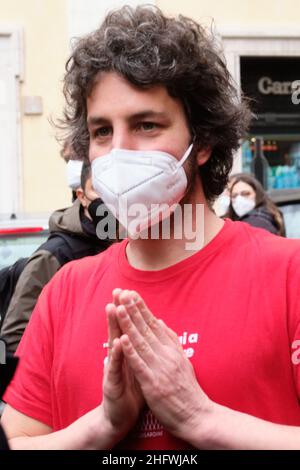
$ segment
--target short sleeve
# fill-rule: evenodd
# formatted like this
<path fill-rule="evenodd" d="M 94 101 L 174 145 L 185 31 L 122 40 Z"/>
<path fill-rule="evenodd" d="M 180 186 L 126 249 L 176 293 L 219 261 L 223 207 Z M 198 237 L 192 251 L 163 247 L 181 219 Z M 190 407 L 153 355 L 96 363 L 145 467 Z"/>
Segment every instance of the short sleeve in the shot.
<path fill-rule="evenodd" d="M 43 290 L 39 297 L 38 301 L 27 326 L 16 353 L 20 360 L 15 375 L 4 396 L 4 401 L 14 408 L 22 413 L 47 425 L 52 428 L 51 382 L 51 378 L 53 358 L 53 346 L 54 340 L 53 335 L 52 312 L 58 306 L 59 290 L 57 287 L 59 275 L 59 272 Z"/>
<path fill-rule="evenodd" d="M 30 317 L 33 311 L 37 300 L 43 288 L 60 268 L 58 261 L 50 252 L 40 250 L 30 257 L 18 281 L 2 325 L 1 332 L 1 336 L 5 341 L 7 346 L 7 350 L 11 352 L 15 352 L 26 327 Z"/>
<path fill-rule="evenodd" d="M 291 359 L 297 392 L 300 401 L 300 244 L 299 247 L 293 255 L 290 262 L 287 279 L 287 298 L 288 318 L 289 336 L 290 334 Z"/>

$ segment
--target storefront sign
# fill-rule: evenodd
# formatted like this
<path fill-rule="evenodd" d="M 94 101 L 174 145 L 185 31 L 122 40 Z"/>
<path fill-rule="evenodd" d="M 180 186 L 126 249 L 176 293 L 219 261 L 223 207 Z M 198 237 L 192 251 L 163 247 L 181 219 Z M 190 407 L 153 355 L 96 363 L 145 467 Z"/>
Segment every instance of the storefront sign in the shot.
<path fill-rule="evenodd" d="M 258 89 L 262 94 L 267 95 L 271 94 L 276 95 L 291 95 L 293 90 L 292 89 L 292 84 L 295 82 L 285 81 L 273 81 L 271 77 L 266 77 L 259 78 L 258 85 Z"/>
<path fill-rule="evenodd" d="M 292 98 L 292 103 L 295 105 L 299 105 L 300 103 L 300 80 L 297 80 L 292 83 L 292 91 L 293 89 Z"/>
<path fill-rule="evenodd" d="M 283 114 L 287 115 L 298 114 L 300 110 L 295 105 L 300 98 L 300 57 L 241 57 L 241 80 L 242 88 L 246 96 L 248 96 L 253 99 L 252 103 L 252 107 L 255 113 L 261 114 L 270 113 L 274 115 Z"/>

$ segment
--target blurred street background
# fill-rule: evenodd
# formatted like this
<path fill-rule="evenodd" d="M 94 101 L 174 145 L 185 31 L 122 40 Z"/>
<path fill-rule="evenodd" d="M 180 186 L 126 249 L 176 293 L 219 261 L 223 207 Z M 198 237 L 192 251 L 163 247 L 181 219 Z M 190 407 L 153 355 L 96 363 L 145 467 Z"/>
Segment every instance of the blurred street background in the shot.
<path fill-rule="evenodd" d="M 60 207 L 70 205 L 70 191 L 66 184 L 65 163 L 59 154 L 60 148 L 55 138 L 55 130 L 49 121 L 61 117 L 63 105 L 62 82 L 65 64 L 74 39 L 96 28 L 108 10 L 124 4 L 152 3 L 133 0 L 122 1 L 96 0 L 0 0 L 0 214 L 47 214 Z M 233 172 L 252 172 L 256 136 L 263 137 L 262 151 L 268 163 L 264 177 L 265 188 L 271 193 L 274 201 L 298 201 L 300 193 L 300 104 L 296 104 L 300 94 L 294 88 L 294 101 L 292 84 L 300 78 L 300 2 L 296 0 L 245 0 L 241 2 L 234 0 L 213 0 L 209 2 L 202 0 L 158 0 L 154 3 L 168 14 L 183 14 L 203 23 L 219 33 L 223 46 L 228 66 L 238 86 L 253 99 L 253 110 L 256 114 L 247 139 L 236 156 Z"/>

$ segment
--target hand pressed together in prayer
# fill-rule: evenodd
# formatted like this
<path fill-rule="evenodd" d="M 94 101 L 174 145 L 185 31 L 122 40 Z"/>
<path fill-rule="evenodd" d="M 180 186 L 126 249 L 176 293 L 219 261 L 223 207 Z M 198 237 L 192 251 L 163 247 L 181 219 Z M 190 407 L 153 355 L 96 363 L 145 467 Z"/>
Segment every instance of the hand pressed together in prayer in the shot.
<path fill-rule="evenodd" d="M 104 372 L 103 389 L 103 408 L 106 417 L 118 431 L 121 437 L 125 437 L 135 423 L 145 402 L 144 401 L 139 384 L 135 378 L 132 370 L 125 359 L 120 339 L 122 332 L 117 320 L 117 313 L 120 303 L 119 296 L 121 290 L 115 289 L 113 296 L 113 303 L 106 305 L 106 310 L 108 325 L 108 360 L 105 366 Z"/>
<path fill-rule="evenodd" d="M 114 304 L 108 304 L 106 309 L 109 329 L 109 342 L 112 346 L 110 353 L 110 358 L 104 383 L 104 393 L 110 408 L 117 414 L 119 412 L 120 397 L 123 401 L 124 412 L 131 420 L 130 425 L 136 420 L 144 399 L 151 410 L 166 430 L 178 437 L 192 443 L 194 430 L 200 424 L 201 418 L 206 411 L 210 410 L 212 403 L 203 391 L 197 381 L 193 368 L 182 347 L 175 332 L 168 328 L 162 320 L 156 318 L 150 311 L 141 297 L 134 291 L 115 289 L 113 293 Z"/>

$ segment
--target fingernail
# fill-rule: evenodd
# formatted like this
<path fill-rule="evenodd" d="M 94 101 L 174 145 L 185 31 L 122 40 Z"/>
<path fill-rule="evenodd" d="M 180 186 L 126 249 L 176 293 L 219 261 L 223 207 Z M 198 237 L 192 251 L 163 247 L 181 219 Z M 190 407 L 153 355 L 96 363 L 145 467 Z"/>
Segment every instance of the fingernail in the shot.
<path fill-rule="evenodd" d="M 118 311 L 118 315 L 123 318 L 125 318 L 127 315 L 127 313 L 125 309 L 121 308 L 119 308 Z"/>
<path fill-rule="evenodd" d="M 132 298 L 134 302 L 137 302 L 139 298 L 137 294 L 134 292 L 132 292 Z"/>

